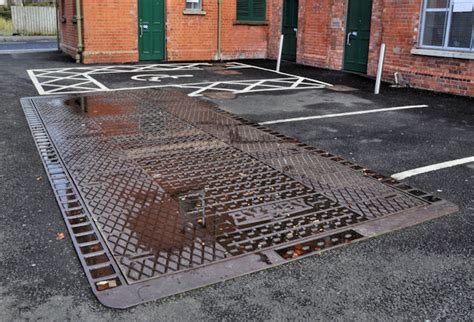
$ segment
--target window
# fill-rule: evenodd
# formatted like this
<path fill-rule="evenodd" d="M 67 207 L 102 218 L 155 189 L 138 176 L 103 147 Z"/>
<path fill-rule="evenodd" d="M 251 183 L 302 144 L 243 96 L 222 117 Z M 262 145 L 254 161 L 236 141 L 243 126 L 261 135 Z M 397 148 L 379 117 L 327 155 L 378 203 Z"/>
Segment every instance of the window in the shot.
<path fill-rule="evenodd" d="M 186 10 L 192 10 L 201 11 L 202 9 L 202 0 L 186 0 Z"/>
<path fill-rule="evenodd" d="M 266 21 L 266 0 L 237 0 L 237 21 Z"/>
<path fill-rule="evenodd" d="M 474 0 L 425 0 L 423 6 L 423 12 L 421 34 L 421 47 L 451 50 L 467 50 L 474 51 Z"/>

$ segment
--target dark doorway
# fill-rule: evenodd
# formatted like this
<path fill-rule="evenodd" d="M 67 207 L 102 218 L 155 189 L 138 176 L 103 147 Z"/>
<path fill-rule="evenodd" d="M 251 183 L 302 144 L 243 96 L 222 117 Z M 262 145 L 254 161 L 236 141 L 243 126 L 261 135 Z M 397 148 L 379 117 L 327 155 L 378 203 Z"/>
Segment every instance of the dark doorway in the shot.
<path fill-rule="evenodd" d="M 346 39 L 344 61 L 344 69 L 361 73 L 367 73 L 368 55 L 369 51 L 372 5 L 372 0 L 349 0 L 348 7 L 346 34 Z"/>
<path fill-rule="evenodd" d="M 290 61 L 296 61 L 297 38 L 298 18 L 298 0 L 284 0 L 283 8 L 282 23 L 282 33 L 284 36 L 284 40 L 282 52 L 282 59 Z"/>
<path fill-rule="evenodd" d="M 164 0 L 138 0 L 138 11 L 139 53 L 140 60 L 164 60 L 165 36 L 165 31 L 164 27 L 165 23 L 164 4 Z"/>

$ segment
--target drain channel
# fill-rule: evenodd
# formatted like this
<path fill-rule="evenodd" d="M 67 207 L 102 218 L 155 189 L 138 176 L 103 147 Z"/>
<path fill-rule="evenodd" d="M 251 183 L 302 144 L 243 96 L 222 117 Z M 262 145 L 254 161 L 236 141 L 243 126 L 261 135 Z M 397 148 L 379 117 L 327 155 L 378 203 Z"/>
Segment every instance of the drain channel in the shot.
<path fill-rule="evenodd" d="M 87 276 L 91 282 L 94 292 L 106 290 L 120 286 L 124 282 L 122 277 L 118 274 L 118 270 L 108 250 L 103 247 L 104 243 L 94 223 L 90 220 L 90 216 L 85 208 L 74 186 L 68 176 L 53 145 L 49 138 L 43 125 L 36 112 L 29 101 L 22 101 L 23 109 L 33 137 L 58 203 L 79 258 Z"/>

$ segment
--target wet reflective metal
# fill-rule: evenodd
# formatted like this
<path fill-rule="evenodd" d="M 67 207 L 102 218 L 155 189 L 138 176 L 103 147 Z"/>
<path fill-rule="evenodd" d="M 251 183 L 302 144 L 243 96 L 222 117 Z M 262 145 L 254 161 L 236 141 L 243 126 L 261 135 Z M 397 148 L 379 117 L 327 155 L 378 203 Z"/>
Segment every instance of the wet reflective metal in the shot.
<path fill-rule="evenodd" d="M 147 90 L 75 97 L 35 98 L 22 99 L 22 104 L 35 140 L 83 267 L 98 299 L 109 307 L 126 307 L 266 268 L 389 231 L 401 228 L 456 211 L 456 206 L 426 193 L 377 174 L 343 159 L 222 111 L 204 101 L 191 98 L 175 90 Z"/>

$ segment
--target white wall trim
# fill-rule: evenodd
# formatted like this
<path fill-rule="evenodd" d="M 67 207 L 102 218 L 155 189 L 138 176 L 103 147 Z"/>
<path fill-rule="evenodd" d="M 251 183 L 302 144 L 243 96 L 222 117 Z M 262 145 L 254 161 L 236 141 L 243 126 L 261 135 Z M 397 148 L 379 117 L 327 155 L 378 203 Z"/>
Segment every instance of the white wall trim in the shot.
<path fill-rule="evenodd" d="M 454 58 L 463 59 L 474 60 L 474 52 L 473 52 L 451 51 L 447 50 L 425 49 L 427 48 L 415 48 L 411 49 L 411 54 L 418 55 L 430 56 L 439 57 Z"/>

